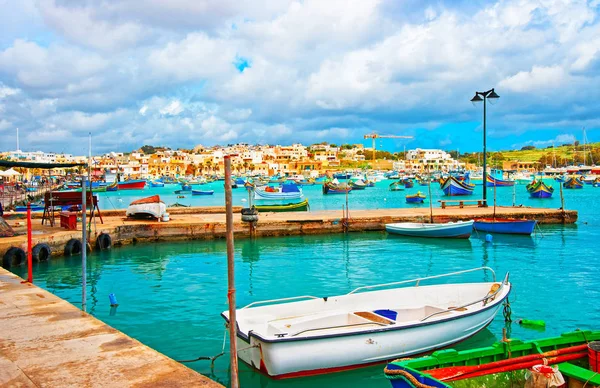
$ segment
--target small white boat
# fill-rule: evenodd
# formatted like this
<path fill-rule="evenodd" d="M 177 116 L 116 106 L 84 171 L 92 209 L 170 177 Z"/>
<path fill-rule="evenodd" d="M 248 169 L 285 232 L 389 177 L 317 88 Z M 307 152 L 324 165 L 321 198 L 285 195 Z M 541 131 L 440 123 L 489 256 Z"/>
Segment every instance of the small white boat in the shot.
<path fill-rule="evenodd" d="M 167 208 L 165 204 L 160 199 L 158 195 L 153 196 L 134 201 L 130 204 L 126 211 L 126 217 L 152 217 L 160 219 L 167 213 Z"/>
<path fill-rule="evenodd" d="M 473 220 L 462 221 L 443 223 L 415 223 L 407 222 L 403 223 L 385 224 L 386 232 L 402 235 L 416 237 L 439 238 L 469 238 L 473 229 Z"/>
<path fill-rule="evenodd" d="M 303 196 L 302 189 L 295 184 L 291 183 L 289 184 L 284 184 L 279 187 L 265 186 L 267 187 L 257 187 L 254 191 L 255 195 L 255 199 L 264 200 L 266 199 L 271 200 L 285 200 L 298 199 Z"/>
<path fill-rule="evenodd" d="M 508 273 L 502 282 L 496 282 L 495 272 L 489 266 L 447 274 L 358 288 L 345 295 L 328 297 L 301 296 L 252 303 L 236 311 L 237 325 L 238 356 L 240 360 L 268 375 L 277 378 L 288 378 L 336 372 L 421 353 L 450 345 L 473 335 L 486 327 L 493 319 L 510 291 L 511 285 L 508 281 Z M 433 279 L 468 273 L 477 271 L 491 271 L 493 281 L 432 285 L 423 285 Z M 227 322 L 229 315 L 226 311 L 221 314 Z M 361 292 L 376 288 L 387 288 L 375 291 Z"/>

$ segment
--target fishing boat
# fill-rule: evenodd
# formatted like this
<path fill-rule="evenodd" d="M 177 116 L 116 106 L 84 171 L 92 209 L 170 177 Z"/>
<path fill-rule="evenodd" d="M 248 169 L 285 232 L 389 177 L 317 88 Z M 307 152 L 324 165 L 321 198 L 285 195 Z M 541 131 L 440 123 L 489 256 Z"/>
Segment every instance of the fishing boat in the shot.
<path fill-rule="evenodd" d="M 443 223 L 416 223 L 410 222 L 386 224 L 385 228 L 388 233 L 414 237 L 437 238 L 469 238 L 473 229 L 473 220 L 468 221 L 462 221 Z"/>
<path fill-rule="evenodd" d="M 214 194 L 214 190 L 192 190 L 192 195 L 196 196 L 197 195 L 212 195 Z"/>
<path fill-rule="evenodd" d="M 558 176 L 553 179 L 557 182 L 563 183 L 565 182 L 567 178 L 565 176 L 561 175 L 562 176 Z"/>
<path fill-rule="evenodd" d="M 529 193 L 531 198 L 551 198 L 554 190 L 552 187 L 547 185 L 540 179 L 539 181 L 534 181 L 530 184 L 525 187 Z"/>
<path fill-rule="evenodd" d="M 350 181 L 349 186 L 354 190 L 362 190 L 366 189 L 367 185 L 362 179 L 359 179 L 355 181 Z"/>
<path fill-rule="evenodd" d="M 159 187 L 164 187 L 165 183 L 159 180 L 155 180 L 150 182 L 150 187 L 154 188 Z"/>
<path fill-rule="evenodd" d="M 474 220 L 473 226 L 475 230 L 488 233 L 511 234 L 531 235 L 532 234 L 537 223 L 537 220 L 515 219 L 508 219 L 486 218 L 479 218 Z"/>
<path fill-rule="evenodd" d="M 368 187 L 375 187 L 376 183 L 375 181 L 370 180 L 366 180 L 365 183 L 367 186 Z"/>
<path fill-rule="evenodd" d="M 505 187 L 512 186 L 516 185 L 514 180 L 505 180 L 493 177 L 493 176 L 488 174 L 487 176 L 486 174 L 487 183 L 487 187 L 495 187 L 493 186 L 500 187 Z"/>
<path fill-rule="evenodd" d="M 566 189 L 582 189 L 583 187 L 583 183 L 580 179 L 579 177 L 570 177 L 563 183 L 563 187 Z"/>
<path fill-rule="evenodd" d="M 483 267 L 462 271 L 391 283 L 360 287 L 344 295 L 324 297 L 302 296 L 255 302 L 236 310 L 238 354 L 240 360 L 269 376 L 280 379 L 329 373 L 352 369 L 447 346 L 474 335 L 490 323 L 501 308 L 511 289 L 507 274 L 503 281 L 497 282 L 492 268 Z M 490 271 L 493 281 L 461 282 L 446 284 L 435 284 L 433 280 L 472 273 L 477 271 Z M 220 314 L 229 324 L 229 311 Z"/>
<path fill-rule="evenodd" d="M 153 217 L 159 219 L 165 215 L 166 211 L 166 205 L 160 199 L 160 195 L 156 195 L 149 197 L 131 202 L 129 206 L 126 211 L 126 217 Z"/>
<path fill-rule="evenodd" d="M 327 182 L 323 184 L 322 189 L 323 194 L 344 194 L 348 192 L 349 194 L 352 190 L 352 187 L 346 184 L 335 183 L 333 182 L 337 182 L 337 178 L 335 180 L 331 182 Z"/>
<path fill-rule="evenodd" d="M 292 183 L 286 183 L 288 184 L 283 184 L 279 187 L 268 186 L 264 187 L 256 187 L 254 190 L 255 195 L 255 199 L 264 200 L 284 200 L 299 199 L 303 196 L 302 189 L 296 185 Z"/>
<path fill-rule="evenodd" d="M 408 178 L 407 178 L 403 180 L 405 188 L 410 188 L 414 187 L 414 181 L 412 179 Z"/>
<path fill-rule="evenodd" d="M 146 182 L 145 180 L 125 180 L 127 181 L 118 182 L 118 189 L 121 190 L 140 190 L 145 188 Z"/>
<path fill-rule="evenodd" d="M 426 198 L 426 196 L 419 191 L 415 194 L 411 195 L 406 195 L 406 202 L 409 203 L 423 203 Z"/>
<path fill-rule="evenodd" d="M 453 386 L 472 387 L 496 387 L 500 388 L 534 386 L 541 385 L 527 385 L 526 381 L 533 375 L 532 371 L 541 369 L 536 365 L 556 365 L 566 384 L 560 386 L 571 387 L 596 387 L 600 385 L 600 374 L 593 367 L 598 361 L 598 352 L 595 347 L 600 339 L 600 331 L 582 331 L 578 330 L 555 337 L 525 341 L 514 339 L 500 341 L 486 347 L 457 351 L 453 349 L 439 350 L 427 356 L 402 360 L 396 360 L 388 364 L 384 370 L 385 375 L 390 381 L 393 388 L 419 388 L 428 387 L 449 388 Z M 548 370 L 549 375 L 554 375 L 555 371 Z M 542 380 L 541 386 L 546 386 Z"/>
<path fill-rule="evenodd" d="M 106 187 L 106 191 L 117 191 L 119 188 L 118 183 L 116 181 L 111 184 L 107 186 Z"/>
<path fill-rule="evenodd" d="M 404 183 L 401 181 L 397 181 L 392 183 L 389 185 L 389 190 L 392 191 L 403 191 L 404 189 Z"/>
<path fill-rule="evenodd" d="M 457 196 L 472 195 L 474 190 L 475 186 L 474 184 L 462 182 L 453 176 L 448 176 L 446 179 L 442 178 L 440 181 L 440 187 L 446 196 Z"/>
<path fill-rule="evenodd" d="M 289 212 L 304 211 L 308 211 L 309 205 L 308 199 L 303 200 L 303 201 L 296 203 L 266 205 L 258 205 L 254 207 L 260 212 Z"/>
<path fill-rule="evenodd" d="M 35 203 L 31 203 L 30 206 L 32 212 L 35 211 L 44 211 L 45 207 L 43 203 L 38 203 L 40 204 Z M 26 205 L 22 206 L 16 206 L 15 209 L 16 212 L 25 212 L 28 210 Z"/>
<path fill-rule="evenodd" d="M 593 187 L 600 187 L 600 177 L 599 177 L 595 178 L 595 179 L 592 184 Z"/>
<path fill-rule="evenodd" d="M 417 182 L 419 185 L 420 186 L 428 186 L 429 184 L 428 180 L 420 177 L 417 177 Z"/>
<path fill-rule="evenodd" d="M 333 174 L 333 177 L 337 179 L 350 179 L 352 175 L 352 173 L 350 172 L 339 172 Z"/>
<path fill-rule="evenodd" d="M 108 186 L 100 186 L 96 187 L 92 187 L 91 190 L 93 193 L 102 192 L 106 192 L 108 188 Z M 82 188 L 80 186 L 79 188 L 72 190 L 68 190 L 70 191 L 77 192 L 81 192 L 82 190 Z M 91 189 L 88 187 L 86 187 L 86 191 L 88 191 Z"/>
<path fill-rule="evenodd" d="M 192 191 L 192 186 L 190 184 L 186 183 L 182 183 L 181 186 L 181 191 Z"/>

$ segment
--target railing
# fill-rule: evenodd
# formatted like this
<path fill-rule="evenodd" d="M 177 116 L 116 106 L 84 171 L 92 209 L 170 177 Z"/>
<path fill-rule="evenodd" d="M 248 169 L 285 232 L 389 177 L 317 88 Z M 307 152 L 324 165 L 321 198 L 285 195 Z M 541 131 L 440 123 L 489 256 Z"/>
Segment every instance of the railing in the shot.
<path fill-rule="evenodd" d="M 241 308 L 241 309 L 245 309 L 250 307 L 253 306 L 261 304 L 267 304 L 277 302 L 289 301 L 293 300 L 304 299 L 322 299 L 314 296 L 306 295 L 304 296 L 300 296 L 285 298 L 276 299 L 260 301 L 253 302 Z"/>
<path fill-rule="evenodd" d="M 509 273 L 507 273 L 499 288 L 495 292 L 491 294 L 488 293 L 486 296 L 478 300 L 459 306 L 449 308 L 443 311 L 440 311 L 430 314 L 419 321 L 422 322 L 436 315 L 446 313 L 450 311 L 455 311 L 484 301 L 484 306 L 486 301 L 491 299 L 493 300 L 496 296 L 498 294 L 503 290 L 504 286 L 508 284 Z"/>
<path fill-rule="evenodd" d="M 339 325 L 322 327 L 316 328 L 312 328 L 299 331 L 288 336 L 292 337 L 308 332 L 332 329 L 350 327 L 363 326 L 368 325 L 372 325 L 387 326 L 387 324 L 372 321 L 370 322 L 366 322 L 353 324 Z"/>
<path fill-rule="evenodd" d="M 467 273 L 478 271 L 490 271 L 493 276 L 493 282 L 496 282 L 496 277 L 495 273 L 492 268 L 488 267 L 480 267 L 467 270 L 460 271 L 444 274 L 408 280 L 397 282 L 388 283 L 366 286 L 359 287 L 355 289 L 348 293 L 348 295 L 355 293 L 360 290 L 388 287 L 391 286 L 411 283 L 415 282 L 415 286 L 419 286 L 420 281 L 452 276 Z"/>

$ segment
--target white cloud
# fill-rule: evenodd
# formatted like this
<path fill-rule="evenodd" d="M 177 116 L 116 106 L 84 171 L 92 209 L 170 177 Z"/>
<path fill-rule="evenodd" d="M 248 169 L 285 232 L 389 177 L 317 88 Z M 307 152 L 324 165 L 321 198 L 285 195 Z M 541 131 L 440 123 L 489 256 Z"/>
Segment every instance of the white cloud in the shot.
<path fill-rule="evenodd" d="M 534 141 L 530 143 L 538 148 L 550 146 L 552 145 L 559 146 L 563 144 L 571 144 L 576 141 L 576 137 L 574 135 L 570 134 L 562 134 L 557 136 L 553 139 L 541 141 Z"/>
<path fill-rule="evenodd" d="M 143 105 L 145 106 L 141 106 L 143 107 L 139 109 L 139 115 L 140 113 L 143 117 L 145 115 L 148 109 L 148 106 L 147 105 Z"/>
<path fill-rule="evenodd" d="M 507 89 L 516 92 L 533 92 L 546 89 L 554 89 L 560 87 L 567 79 L 567 75 L 562 67 L 558 66 L 551 66 L 547 67 L 541 66 L 533 66 L 531 71 L 521 71 L 514 75 L 504 79 L 499 83 L 499 87 Z"/>
<path fill-rule="evenodd" d="M 5 98 L 9 96 L 17 94 L 20 90 L 15 88 L 11 88 L 4 86 L 1 83 L 0 85 L 0 99 Z"/>
<path fill-rule="evenodd" d="M 164 108 L 160 109 L 160 113 L 164 115 L 168 115 L 175 116 L 179 115 L 184 109 L 180 101 L 178 100 L 174 100 L 164 107 Z"/>

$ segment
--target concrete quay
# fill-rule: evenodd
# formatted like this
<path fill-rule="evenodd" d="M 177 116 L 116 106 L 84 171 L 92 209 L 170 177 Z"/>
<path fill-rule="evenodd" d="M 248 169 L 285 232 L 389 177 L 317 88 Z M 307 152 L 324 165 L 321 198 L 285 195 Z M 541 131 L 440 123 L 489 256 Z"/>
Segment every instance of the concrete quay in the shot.
<path fill-rule="evenodd" d="M 0 363 L 0 387 L 7 387 L 176 387 L 222 387 L 221 385 L 150 348 L 107 325 L 60 298 L 32 284 L 23 283 L 22 279 L 0 268 Z"/>
<path fill-rule="evenodd" d="M 351 210 L 349 219 L 344 221 L 342 211 L 321 211 L 274 213 L 261 213 L 257 225 L 242 222 L 240 213 L 234 215 L 235 226 L 234 231 L 236 237 L 250 237 L 337 233 L 361 231 L 383 231 L 386 223 L 403 222 L 429 222 L 430 215 L 428 207 L 418 208 L 380 209 L 370 210 Z M 197 208 L 187 208 L 175 211 L 169 210 L 172 219 L 168 222 L 128 219 L 122 216 L 104 216 L 104 225 L 98 220 L 93 224 L 90 239 L 92 248 L 96 238 L 102 233 L 109 233 L 114 245 L 118 245 L 142 242 L 225 238 L 225 213 L 207 212 Z M 568 210 L 520 207 L 496 207 L 495 214 L 497 218 L 525 218 L 538 220 L 539 224 L 560 224 L 577 222 L 578 212 Z M 33 244 L 46 243 L 52 248 L 52 255 L 62 255 L 67 241 L 73 238 L 81 239 L 81 231 L 72 231 L 40 224 L 40 220 L 33 220 Z M 494 216 L 494 209 L 472 206 L 463 207 L 433 208 L 434 222 L 444 222 Z M 0 256 L 4 254 L 10 247 L 19 247 L 26 251 L 25 220 L 8 220 L 19 236 L 0 238 Z"/>

